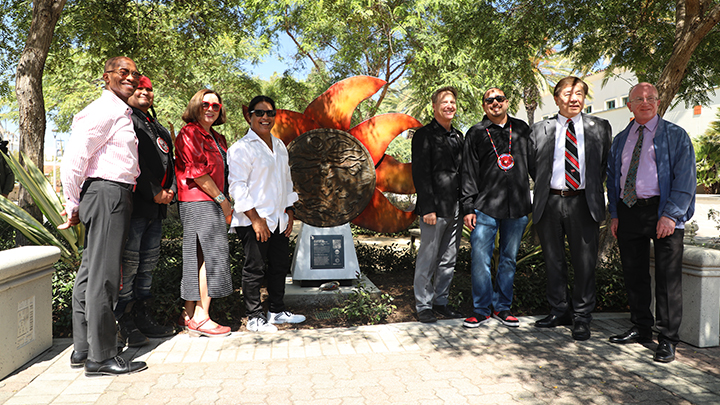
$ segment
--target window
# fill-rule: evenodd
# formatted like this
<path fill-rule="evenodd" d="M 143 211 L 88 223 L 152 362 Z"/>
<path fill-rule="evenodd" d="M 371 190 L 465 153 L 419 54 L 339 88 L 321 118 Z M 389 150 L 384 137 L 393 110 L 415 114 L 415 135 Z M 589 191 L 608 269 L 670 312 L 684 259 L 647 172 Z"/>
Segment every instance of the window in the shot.
<path fill-rule="evenodd" d="M 615 109 L 616 107 L 615 100 L 608 100 L 610 101 L 606 101 L 606 109 L 608 110 Z"/>
<path fill-rule="evenodd" d="M 627 105 L 629 100 L 629 97 L 627 96 L 622 98 L 622 105 Z"/>
<path fill-rule="evenodd" d="M 590 106 L 586 106 L 584 112 L 587 114 L 591 114 L 593 110 L 592 105 L 588 105 Z"/>

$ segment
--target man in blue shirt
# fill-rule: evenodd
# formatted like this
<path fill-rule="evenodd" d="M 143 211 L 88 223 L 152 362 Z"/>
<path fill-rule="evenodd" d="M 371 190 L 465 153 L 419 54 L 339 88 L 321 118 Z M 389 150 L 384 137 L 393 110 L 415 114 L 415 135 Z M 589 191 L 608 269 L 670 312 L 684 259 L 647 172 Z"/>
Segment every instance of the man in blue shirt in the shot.
<path fill-rule="evenodd" d="M 611 148 L 607 171 L 607 186 L 612 233 L 618 239 L 633 327 L 625 333 L 610 337 L 610 342 L 619 344 L 635 342 L 646 343 L 652 342 L 652 327 L 659 329 L 658 344 L 654 357 L 655 362 L 672 362 L 675 357 L 675 347 L 679 341 L 679 328 L 682 317 L 682 267 L 684 224 L 694 213 L 696 178 L 695 156 L 691 140 L 684 129 L 659 117 L 657 113 L 660 102 L 657 89 L 650 83 L 640 83 L 632 88 L 629 95 L 628 106 L 635 119 L 615 139 Z M 650 284 L 649 263 L 650 240 L 653 241 L 655 252 L 655 275 L 656 321 L 649 307 L 652 297 Z"/>

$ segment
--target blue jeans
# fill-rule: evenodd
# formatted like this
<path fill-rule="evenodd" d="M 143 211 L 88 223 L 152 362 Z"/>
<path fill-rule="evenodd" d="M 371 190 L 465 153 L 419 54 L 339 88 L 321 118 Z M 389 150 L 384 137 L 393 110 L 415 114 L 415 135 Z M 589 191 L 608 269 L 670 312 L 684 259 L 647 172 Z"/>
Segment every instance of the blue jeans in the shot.
<path fill-rule="evenodd" d="M 128 237 L 122 259 L 122 285 L 119 295 L 119 299 L 114 312 L 118 319 L 124 312 L 128 304 L 133 301 L 141 301 L 151 298 L 152 272 L 157 265 L 159 259 L 160 245 L 162 234 L 162 219 L 132 218 Z"/>
<path fill-rule="evenodd" d="M 470 236 L 472 251 L 471 250 L 472 294 L 475 313 L 485 316 L 491 315 L 490 306 L 497 312 L 510 309 L 512 303 L 514 275 L 516 268 L 516 258 L 524 231 L 529 221 L 527 216 L 519 218 L 496 219 L 475 209 L 476 219 L 476 225 Z M 491 266 L 496 236 L 498 229 L 500 233 L 499 244 L 499 262 L 496 277 L 495 284 L 492 283 Z"/>

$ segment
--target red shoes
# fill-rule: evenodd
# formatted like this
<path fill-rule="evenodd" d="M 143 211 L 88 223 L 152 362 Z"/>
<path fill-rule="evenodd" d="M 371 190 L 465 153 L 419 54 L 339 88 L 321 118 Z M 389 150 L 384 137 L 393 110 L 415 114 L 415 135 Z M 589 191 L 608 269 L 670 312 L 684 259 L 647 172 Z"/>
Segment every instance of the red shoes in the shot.
<path fill-rule="evenodd" d="M 212 337 L 224 337 L 230 335 L 231 331 L 230 327 L 218 325 L 213 328 L 202 328 L 211 319 L 208 318 L 198 323 L 191 319 L 187 322 L 188 332 L 190 337 L 197 337 L 201 336 Z"/>

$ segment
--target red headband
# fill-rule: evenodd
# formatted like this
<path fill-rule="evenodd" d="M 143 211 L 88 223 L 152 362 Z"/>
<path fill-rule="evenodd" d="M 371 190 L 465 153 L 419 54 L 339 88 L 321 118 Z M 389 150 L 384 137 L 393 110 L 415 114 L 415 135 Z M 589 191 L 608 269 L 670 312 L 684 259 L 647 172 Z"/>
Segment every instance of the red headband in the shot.
<path fill-rule="evenodd" d="M 152 85 L 150 79 L 146 76 L 141 76 L 140 80 L 139 78 L 139 83 L 138 88 L 145 88 L 151 90 L 152 90 Z"/>

